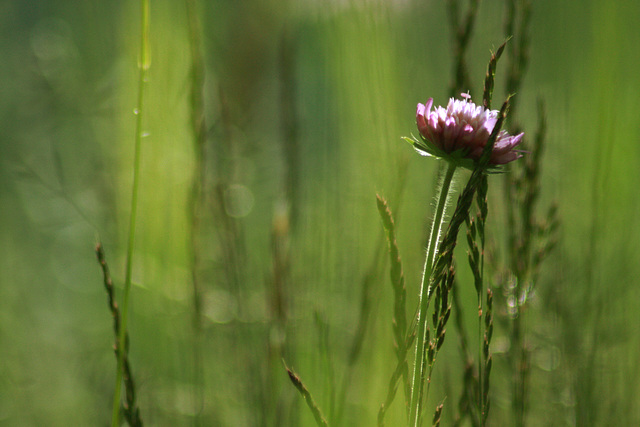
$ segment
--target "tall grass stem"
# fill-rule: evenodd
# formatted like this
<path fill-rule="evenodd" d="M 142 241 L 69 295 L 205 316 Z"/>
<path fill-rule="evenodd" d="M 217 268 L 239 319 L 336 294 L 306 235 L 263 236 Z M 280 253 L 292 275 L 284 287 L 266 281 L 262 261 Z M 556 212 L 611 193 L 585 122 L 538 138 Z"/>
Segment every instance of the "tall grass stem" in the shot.
<path fill-rule="evenodd" d="M 125 278 L 123 296 L 123 304 L 121 314 L 122 321 L 118 339 L 119 343 L 117 370 L 112 416 L 112 427 L 119 426 L 120 399 L 124 367 L 124 359 L 128 345 L 125 339 L 127 332 L 129 298 L 132 279 L 132 264 L 139 189 L 140 171 L 141 141 L 143 136 L 142 125 L 142 115 L 144 103 L 144 89 L 150 64 L 149 51 L 149 0 L 141 0 L 141 36 L 140 43 L 137 103 L 134 112 L 136 117 L 135 130 L 132 194 L 129 222 L 129 230 L 127 246 Z"/>

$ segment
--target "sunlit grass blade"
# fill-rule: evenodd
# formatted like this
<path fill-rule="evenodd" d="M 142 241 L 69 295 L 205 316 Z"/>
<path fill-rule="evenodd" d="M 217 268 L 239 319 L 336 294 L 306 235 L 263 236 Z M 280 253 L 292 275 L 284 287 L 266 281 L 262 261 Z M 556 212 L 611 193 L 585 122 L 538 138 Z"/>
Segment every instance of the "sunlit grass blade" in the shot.
<path fill-rule="evenodd" d="M 121 314 L 122 320 L 119 335 L 119 341 L 124 342 L 127 335 L 129 299 L 132 280 L 133 262 L 133 255 L 137 215 L 141 157 L 141 143 L 143 135 L 142 122 L 145 89 L 148 70 L 150 66 L 149 41 L 149 0 L 141 0 L 141 31 L 139 61 L 137 104 L 134 112 L 136 117 L 135 128 L 133 176 L 128 238 L 127 245 L 125 275 L 122 310 Z M 125 365 L 125 346 L 120 346 L 118 354 L 118 362 L 112 416 L 112 427 L 117 427 L 119 423 L 120 397 Z"/>

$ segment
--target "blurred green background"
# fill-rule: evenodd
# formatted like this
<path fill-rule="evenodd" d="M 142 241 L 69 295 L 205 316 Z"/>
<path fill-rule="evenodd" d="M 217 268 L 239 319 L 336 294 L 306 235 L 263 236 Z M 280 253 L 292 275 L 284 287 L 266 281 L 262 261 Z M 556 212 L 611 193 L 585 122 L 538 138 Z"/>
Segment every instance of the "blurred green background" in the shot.
<path fill-rule="evenodd" d="M 151 63 L 144 120 L 139 220 L 136 238 L 130 324 L 131 358 L 143 420 L 149 425 L 265 426 L 314 424 L 306 407 L 287 379 L 280 357 L 297 371 L 324 411 L 343 425 L 373 425 L 395 363 L 391 333 L 392 295 L 387 272 L 376 269 L 369 293 L 371 305 L 360 356 L 354 364 L 348 363 L 360 319 L 362 280 L 377 262 L 382 230 L 375 203 L 375 193 L 386 195 L 396 214 L 411 314 L 416 304 L 426 226 L 432 203 L 437 161 L 419 157 L 399 137 L 415 133 L 415 105 L 431 97 L 445 105 L 452 78 L 452 47 L 444 1 L 289 1 L 257 0 L 200 2 L 198 12 L 205 69 L 204 99 L 207 140 L 203 158 L 204 192 L 195 229 L 189 202 L 197 159 L 190 122 L 190 52 L 186 9 L 183 1 L 151 1 Z M 9 1 L 0 4 L 0 252 L 0 426 L 109 425 L 115 370 L 112 323 L 93 246 L 101 240 L 119 292 L 122 286 L 131 186 L 140 12 L 138 2 Z M 533 1 L 529 68 L 518 96 L 518 119 L 529 136 L 535 134 L 537 98 L 544 98 L 548 123 L 539 216 L 556 200 L 562 222 L 557 246 L 543 268 L 524 319 L 531 355 L 527 425 L 639 425 L 640 291 L 640 197 L 640 78 L 640 5 L 633 1 Z M 488 57 L 503 40 L 503 2 L 481 3 L 468 56 L 472 98 L 479 101 Z M 453 326 L 438 363 L 428 409 L 447 396 L 443 424 L 450 425 L 455 414 L 463 367 Z M 500 351 L 509 341 L 506 330 L 496 325 L 492 388 L 492 425 L 510 425 L 509 369 Z M 503 176 L 491 177 L 489 235 L 499 248 L 504 239 Z M 475 298 L 463 251 L 458 261 L 467 329 L 475 332 Z M 193 329 L 193 254 L 202 312 L 200 333 Z M 388 425 L 404 424 L 401 392 L 387 417 Z M 503 62 L 497 71 L 495 104 L 505 99 Z M 406 184 L 401 198 L 398 189 L 406 167 Z"/>

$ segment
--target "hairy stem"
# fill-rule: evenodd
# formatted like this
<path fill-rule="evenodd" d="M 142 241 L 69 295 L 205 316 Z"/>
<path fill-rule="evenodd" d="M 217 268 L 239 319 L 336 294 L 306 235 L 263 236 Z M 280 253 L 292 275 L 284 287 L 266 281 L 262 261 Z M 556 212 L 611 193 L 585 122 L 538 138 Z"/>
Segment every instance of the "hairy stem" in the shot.
<path fill-rule="evenodd" d="M 410 426 L 418 426 L 420 421 L 421 405 L 422 406 L 425 374 L 423 362 L 426 348 L 427 310 L 433 290 L 429 284 L 431 274 L 444 221 L 446 206 L 449 198 L 451 185 L 456 168 L 455 164 L 448 163 L 441 182 L 429 239 L 425 261 L 420 292 L 419 307 L 417 318 L 418 327 L 411 395 L 410 414 Z"/>

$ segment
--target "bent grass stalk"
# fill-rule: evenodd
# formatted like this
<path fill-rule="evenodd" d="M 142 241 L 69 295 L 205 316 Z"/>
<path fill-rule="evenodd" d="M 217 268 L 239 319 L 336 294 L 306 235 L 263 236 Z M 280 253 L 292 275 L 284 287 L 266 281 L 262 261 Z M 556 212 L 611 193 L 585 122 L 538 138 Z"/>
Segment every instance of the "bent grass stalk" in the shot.
<path fill-rule="evenodd" d="M 424 389 L 426 361 L 425 357 L 426 351 L 427 311 L 433 291 L 430 285 L 430 281 L 434 260 L 437 254 L 437 248 L 444 221 L 446 208 L 450 195 L 451 184 L 456 170 L 456 164 L 448 162 L 440 185 L 438 198 L 436 202 L 436 209 L 432 224 L 423 273 L 419 301 L 419 308 L 417 316 L 417 342 L 415 354 L 410 407 L 410 425 L 415 426 L 419 425 Z"/>
<path fill-rule="evenodd" d="M 124 361 L 127 344 L 125 340 L 127 333 L 128 312 L 129 298 L 132 279 L 132 263 L 138 200 L 141 148 L 141 140 L 143 136 L 142 125 L 142 116 L 144 97 L 144 89 L 150 64 L 149 51 L 149 0 L 141 0 L 141 32 L 139 62 L 137 105 L 135 111 L 136 118 L 135 131 L 133 176 L 131 205 L 129 223 L 129 229 L 126 258 L 126 266 L 121 317 L 121 324 L 118 341 L 123 345 L 119 345 L 116 381 L 114 393 L 112 417 L 112 427 L 119 427 L 119 418 L 121 391 L 124 369 Z"/>

